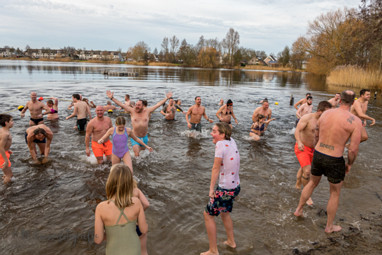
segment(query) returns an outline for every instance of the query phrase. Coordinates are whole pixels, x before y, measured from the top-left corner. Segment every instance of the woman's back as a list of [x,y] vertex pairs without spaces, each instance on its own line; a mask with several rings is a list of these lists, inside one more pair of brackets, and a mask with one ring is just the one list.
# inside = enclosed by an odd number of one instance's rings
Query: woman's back
[[141,255],[140,243],[139,238],[136,232],[136,225],[139,212],[140,205],[140,201],[136,198],[132,198],[134,204],[130,206],[123,209],[118,209],[114,202],[106,201],[104,203],[103,208],[101,216],[105,225],[106,236],[107,240],[106,249],[106,254]]

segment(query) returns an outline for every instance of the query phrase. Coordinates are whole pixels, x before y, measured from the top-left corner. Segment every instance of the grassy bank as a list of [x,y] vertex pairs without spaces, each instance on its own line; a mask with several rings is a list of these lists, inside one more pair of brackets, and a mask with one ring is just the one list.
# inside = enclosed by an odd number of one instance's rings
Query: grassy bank
[[326,82],[329,86],[335,86],[353,88],[360,88],[375,89],[382,90],[382,73],[376,70],[366,70],[357,66],[347,65],[349,66],[339,66],[334,69],[330,73],[327,77]]
[[241,69],[256,70],[265,70],[282,71],[291,71],[302,72],[305,70],[298,70],[287,67],[274,67],[258,65],[247,65],[244,67],[237,67]]

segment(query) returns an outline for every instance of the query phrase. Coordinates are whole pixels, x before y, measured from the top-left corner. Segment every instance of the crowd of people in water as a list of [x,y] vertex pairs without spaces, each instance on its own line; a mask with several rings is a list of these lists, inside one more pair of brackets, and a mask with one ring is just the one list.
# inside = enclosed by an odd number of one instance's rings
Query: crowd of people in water
[[[106,254],[148,254],[146,245],[148,226],[144,212],[149,206],[149,201],[138,187],[133,175],[133,165],[127,141],[131,141],[134,156],[138,157],[143,150],[153,150],[148,144],[148,125],[153,112],[162,106],[161,112],[166,121],[174,121],[176,113],[184,115],[189,129],[200,133],[202,129],[202,116],[207,121],[214,123],[207,115],[200,96],[195,97],[195,103],[186,111],[182,111],[180,99],[174,100],[171,92],[150,108],[145,100],[131,101],[129,95],[125,96],[124,102],[117,100],[112,91],[106,91],[106,95],[109,100],[105,106],[97,105],[78,94],[72,94],[72,102],[68,108],[74,110],[66,119],[77,117],[75,129],[85,132],[85,150],[88,157],[93,152],[99,165],[104,163],[104,159],[112,164],[106,184],[106,194],[107,200],[98,204],[95,212],[94,241],[98,244],[106,240]],[[294,213],[297,217],[303,216],[303,208],[305,204],[312,205],[311,195],[320,182],[322,175],[327,177],[330,187],[330,195],[327,206],[327,224],[324,232],[330,233],[340,231],[342,227],[333,224],[338,206],[340,192],[345,176],[350,170],[357,156],[360,143],[369,139],[365,128],[369,120],[371,126],[375,124],[375,119],[366,114],[371,90],[361,89],[359,98],[355,100],[355,92],[346,90],[327,101],[318,102],[317,111],[313,112],[313,99],[310,93],[295,104],[297,121],[294,135],[296,140],[294,151],[300,165],[295,186],[298,190],[303,187],[298,205]],[[209,243],[209,250],[200,254],[205,255],[218,254],[217,238],[215,216],[221,215],[228,239],[224,243],[227,247],[236,248],[231,214],[234,200],[240,194],[240,153],[235,141],[232,137],[232,121],[238,124],[233,108],[233,101],[229,99],[226,103],[221,99],[216,116],[219,121],[214,124],[211,133],[212,141],[215,145],[215,155],[211,173],[209,199],[204,211],[204,217]],[[37,99],[37,92],[32,92],[27,103],[19,108],[22,118],[29,109],[29,126],[25,131],[25,140],[34,164],[44,164],[49,161],[50,146],[54,135],[51,129],[45,125],[43,116],[47,114],[47,119],[53,121],[59,119],[58,98],[49,98],[45,105],[42,98]],[[14,124],[13,117],[8,114],[0,114],[0,167],[3,172],[2,178],[5,185],[13,181],[10,157],[13,153],[10,149],[12,142],[11,129]],[[267,99],[263,99],[253,113],[249,137],[255,141],[259,141],[274,118]],[[125,116],[116,117],[114,126],[110,117],[105,116],[105,112],[111,112],[121,110],[130,115],[132,128],[127,128]],[[342,156],[347,147],[347,164]],[[92,118],[91,108],[95,108],[95,117]]]

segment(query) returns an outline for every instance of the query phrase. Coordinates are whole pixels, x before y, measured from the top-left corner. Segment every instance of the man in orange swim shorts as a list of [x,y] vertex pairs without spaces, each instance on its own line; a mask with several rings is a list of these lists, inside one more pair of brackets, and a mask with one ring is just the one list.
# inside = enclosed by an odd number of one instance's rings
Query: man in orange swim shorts
[[86,152],[87,156],[90,156],[90,147],[89,149],[90,136],[92,137],[91,141],[93,153],[97,159],[98,164],[103,164],[103,155],[106,155],[108,161],[111,161],[112,149],[112,144],[108,138],[104,139],[104,143],[98,145],[98,140],[102,138],[109,129],[113,126],[110,118],[104,115],[104,108],[101,106],[96,106],[96,117],[91,120],[88,124],[86,130],[85,142],[86,146]]
[[4,174],[2,178],[4,183],[5,184],[10,182],[13,175],[11,168],[11,163],[9,159],[12,152],[10,149],[12,142],[12,138],[10,132],[10,128],[12,128],[14,123],[13,120],[12,116],[11,116],[7,114],[0,114],[0,127],[1,125],[0,134],[0,170],[1,168]]
[[[331,104],[326,101],[321,101],[317,108],[317,112],[308,114],[302,116],[296,127],[295,133],[296,143],[294,149],[296,155],[301,167],[300,168],[297,174],[296,188],[301,189],[301,184],[304,186],[308,184],[310,176],[311,170],[311,164],[313,159],[313,155],[315,144],[316,144],[315,133],[317,125],[317,122],[323,112],[331,108]],[[307,202],[308,205],[312,205],[313,202],[310,197]]]

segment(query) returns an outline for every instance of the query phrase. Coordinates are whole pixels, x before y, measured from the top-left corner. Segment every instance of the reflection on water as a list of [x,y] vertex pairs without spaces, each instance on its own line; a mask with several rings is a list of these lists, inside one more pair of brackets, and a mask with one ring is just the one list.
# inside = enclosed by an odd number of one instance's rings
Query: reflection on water
[[[329,186],[324,178],[313,195],[315,206],[305,210],[306,218],[298,221],[291,215],[298,203],[299,193],[294,187],[298,163],[293,151],[295,141],[293,134],[295,109],[288,104],[292,93],[297,101],[304,97],[306,92],[312,92],[314,105],[333,96],[333,91],[327,92],[323,78],[304,73],[245,70],[210,70],[191,68],[138,67],[134,66],[75,63],[60,63],[13,61],[0,61],[0,110],[10,112],[14,118],[12,154],[11,160],[16,182],[9,186],[0,185],[0,231],[2,239],[0,245],[0,254],[104,254],[104,245],[97,246],[92,243],[94,212],[97,203],[105,199],[104,187],[110,166],[106,164],[100,166],[92,164],[91,159],[85,156],[84,135],[73,130],[75,120],[64,120],[72,112],[67,109],[72,92],[80,93],[99,105],[106,105],[107,98],[104,92],[109,89],[115,92],[115,97],[122,100],[125,93],[130,94],[133,101],[145,97],[151,106],[164,97],[166,91],[173,91],[174,97],[182,99],[184,111],[193,104],[195,96],[201,96],[208,116],[214,120],[220,98],[232,99],[239,124],[234,126],[233,135],[241,154],[241,197],[236,201],[232,215],[238,248],[233,252],[219,244],[220,254],[295,254],[299,253],[330,254],[361,254],[365,249],[371,254],[378,254],[380,250],[381,214],[381,168],[380,153],[382,146],[380,138],[382,114],[382,103],[380,99],[370,101],[368,113],[377,120],[377,125],[367,128],[370,139],[361,145],[359,154],[350,174],[346,177],[336,221],[343,227],[343,231],[328,238],[324,233],[326,218],[325,212]],[[135,174],[142,190],[148,197],[151,205],[147,212],[149,226],[148,245],[150,254],[197,254],[207,249],[208,243],[202,213],[204,207],[208,201],[209,184],[214,156],[214,146],[209,135],[212,125],[202,119],[203,133],[195,136],[189,131],[183,113],[177,113],[175,122],[166,122],[157,110],[152,116],[149,126],[149,143],[154,152],[133,161]],[[28,125],[28,118],[21,119],[17,107],[29,100],[30,91],[37,91],[38,96],[55,96],[59,98],[59,122],[46,122],[54,132],[51,154],[52,163],[44,166],[31,166],[29,153],[23,137],[24,132]],[[264,97],[268,97],[275,119],[260,142],[248,141],[252,113]],[[139,77],[104,77],[103,70],[138,72]],[[224,227],[218,223],[218,243],[224,239]],[[114,122],[119,112],[108,115]],[[128,115],[123,115],[128,118],[127,125],[132,126]]]

